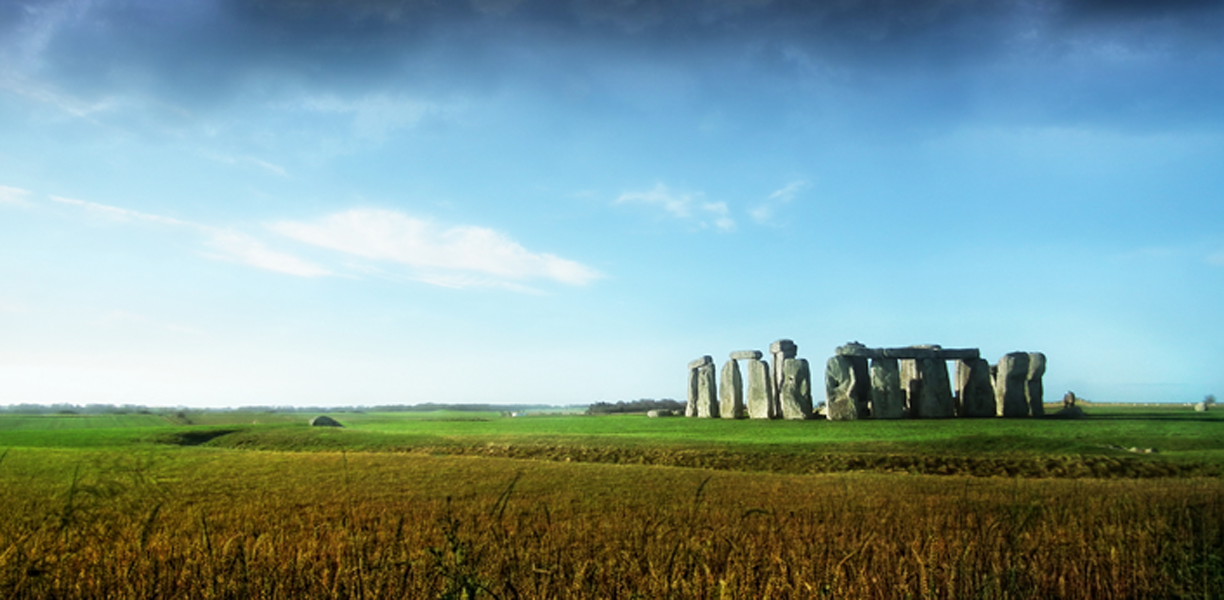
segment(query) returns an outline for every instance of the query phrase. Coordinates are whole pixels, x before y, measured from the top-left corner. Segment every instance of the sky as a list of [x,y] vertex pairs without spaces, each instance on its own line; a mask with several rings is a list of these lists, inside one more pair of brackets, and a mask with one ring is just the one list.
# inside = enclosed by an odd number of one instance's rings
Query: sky
[[1044,351],[1048,402],[1068,391],[1097,402],[1194,402],[1224,391],[1224,4],[1207,0],[453,0],[6,0],[0,3],[0,403],[98,403],[212,407],[476,403],[577,404],[685,396],[687,362],[792,338],[817,377],[838,345],[977,347],[991,362],[1010,351]]

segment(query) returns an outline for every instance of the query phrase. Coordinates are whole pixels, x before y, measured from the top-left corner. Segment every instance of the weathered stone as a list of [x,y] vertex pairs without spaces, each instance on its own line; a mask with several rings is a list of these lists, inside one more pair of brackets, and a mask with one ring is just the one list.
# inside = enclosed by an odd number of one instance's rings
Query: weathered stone
[[1043,385],[1042,380],[1046,367],[1046,358],[1044,354],[1039,353],[1029,353],[1029,361],[1026,385],[1026,396],[1031,416],[1038,417],[1044,416]]
[[689,369],[696,369],[704,365],[713,365],[713,359],[711,355],[706,355],[694,360],[689,363],[688,366]]
[[797,355],[797,346],[792,340],[786,339],[779,339],[770,344],[770,351],[772,362],[772,369],[773,388],[774,396],[772,401],[775,407],[775,413],[780,415],[780,393],[782,388],[784,360],[788,358],[795,358]]
[[685,417],[697,417],[697,410],[699,387],[699,377],[698,368],[691,366],[688,370],[688,376],[687,399],[685,409]]
[[858,418],[863,419],[868,418],[871,413],[872,387],[869,363],[867,359],[856,357],[851,357],[851,364],[855,374],[855,383],[852,392]]
[[998,363],[995,381],[996,405],[996,414],[1007,418],[1028,416],[1030,412],[1027,397],[1027,382],[1029,370],[1029,354],[1021,352],[1014,352],[1001,357]]
[[825,380],[826,402],[825,412],[827,420],[855,420],[860,418],[858,391],[863,386],[859,379],[860,373],[853,357],[835,355],[826,362]]
[[835,355],[844,356],[850,356],[875,359],[882,357],[881,349],[870,348],[856,341],[848,343],[835,349]]
[[746,407],[749,418],[756,419],[770,419],[779,418],[775,409],[773,387],[768,363],[758,360],[749,360],[746,364],[747,376]]
[[647,411],[647,418],[658,418],[675,416],[675,414],[672,410],[668,409],[655,409]]
[[905,416],[911,418],[916,417],[916,407],[921,391],[921,383],[917,366],[917,361],[914,359],[901,359],[899,362],[899,374],[900,384],[902,392],[905,397]]
[[719,417],[726,419],[740,419],[746,417],[743,396],[743,384],[739,367],[736,359],[730,359],[723,365],[719,390]]
[[930,358],[919,358],[915,359],[901,359],[900,364],[900,377],[902,389],[906,393],[907,413],[908,418],[943,418],[952,417],[956,414],[946,362],[940,359]]
[[894,348],[869,348],[857,342],[852,342],[836,349],[835,354],[840,355],[872,359],[883,358],[906,359],[915,359],[928,358],[946,360],[970,360],[980,358],[980,351],[974,348],[968,349],[944,349],[937,345],[924,345]]
[[324,415],[314,417],[310,422],[310,426],[315,427],[343,427],[340,423],[331,417]]
[[905,396],[900,386],[900,379],[899,368],[897,359],[883,358],[872,359],[870,369],[871,391],[871,404],[870,413],[873,418],[884,419],[898,419],[905,417]]
[[771,354],[779,354],[777,353],[790,354],[785,358],[794,358],[797,351],[797,345],[792,340],[786,339],[780,339],[771,343],[769,349]]
[[1046,418],[1065,419],[1075,419],[1082,418],[1086,415],[1080,406],[1069,406],[1061,409],[1046,417]]
[[1206,402],[1199,402],[1194,405],[1195,411],[1200,412],[1207,412],[1210,407]]
[[995,396],[990,376],[990,366],[988,362],[981,358],[972,360],[959,360],[956,364],[956,414],[960,417],[995,417],[997,412]]
[[697,396],[697,418],[719,418],[719,406],[717,396],[717,386],[715,368],[712,364],[701,365],[697,370],[698,387]]
[[933,359],[918,359],[918,363],[922,384],[918,412],[919,418],[947,418],[956,416],[947,364],[945,360]]
[[730,358],[737,360],[758,360],[763,357],[763,352],[756,350],[743,350],[741,351],[735,351],[730,353]]
[[786,358],[783,364],[783,373],[784,377],[781,391],[779,395],[782,418],[792,420],[810,419],[812,415],[812,402],[810,369],[806,359]]
[[1077,398],[1073,391],[1069,391],[1064,395],[1063,402],[1063,408],[1069,408],[1075,406]]

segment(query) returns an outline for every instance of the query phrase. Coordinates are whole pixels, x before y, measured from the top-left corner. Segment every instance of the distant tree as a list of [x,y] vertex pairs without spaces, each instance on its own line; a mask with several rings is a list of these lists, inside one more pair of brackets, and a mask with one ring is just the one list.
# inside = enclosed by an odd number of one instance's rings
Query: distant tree
[[615,403],[597,402],[590,405],[587,410],[587,414],[644,413],[651,410],[662,409],[683,411],[684,404],[668,398],[659,400],[651,399],[642,399],[630,401],[619,401]]
[[1216,404],[1216,397],[1212,394],[1207,394],[1204,399],[1204,404],[1209,406]]

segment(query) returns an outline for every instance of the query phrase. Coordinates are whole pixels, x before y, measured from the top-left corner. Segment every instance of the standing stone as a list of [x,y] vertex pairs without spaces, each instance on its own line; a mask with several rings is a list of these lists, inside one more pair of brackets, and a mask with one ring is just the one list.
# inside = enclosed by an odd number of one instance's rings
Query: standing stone
[[812,418],[812,402],[810,368],[806,359],[784,358],[782,391],[779,395],[781,407],[782,418],[790,420],[799,420]]
[[717,396],[717,384],[714,364],[704,364],[697,369],[698,374],[697,413],[697,418],[719,418],[719,406]]
[[900,378],[903,391],[905,391],[909,418],[944,418],[956,416],[946,361],[938,358],[901,359],[900,368]]
[[1043,385],[1042,380],[1046,367],[1046,356],[1041,353],[1029,353],[1029,361],[1026,385],[1026,394],[1031,416],[1038,417],[1044,416]]
[[869,360],[864,357],[850,357],[855,377],[852,392],[856,413],[859,419],[864,419],[869,417],[871,413],[872,386],[870,373]]
[[899,376],[902,392],[905,397],[905,416],[909,418],[917,418],[919,401],[922,391],[922,384],[918,367],[918,361],[914,359],[900,359],[899,364]]
[[1209,405],[1205,401],[1194,404],[1194,410],[1197,412],[1207,412],[1209,409]]
[[973,360],[958,360],[956,364],[956,403],[957,417],[995,417],[997,412],[994,390],[991,383],[990,364],[985,360],[980,358]]
[[696,417],[699,393],[699,376],[698,369],[704,365],[712,365],[713,360],[711,356],[707,355],[692,361],[688,365],[688,382],[685,412],[685,417]]
[[879,419],[896,419],[903,418],[905,414],[905,397],[900,386],[900,373],[897,359],[887,358],[872,359],[870,369],[871,393],[871,417]]
[[855,420],[860,418],[859,401],[855,391],[861,389],[862,385],[858,380],[860,373],[851,357],[839,355],[835,355],[826,362],[825,382],[826,396],[826,416],[828,420]]
[[698,392],[698,370],[694,368],[690,368],[688,372],[687,399],[685,409],[685,417],[696,417],[696,411]]
[[919,360],[920,377],[923,382],[920,401],[919,413],[922,418],[947,418],[955,416],[955,411],[950,380],[946,360],[932,358]]
[[1029,368],[1029,354],[1021,352],[1013,352],[1002,357],[998,362],[995,388],[996,396],[996,414],[1008,418],[1029,416],[1029,406],[1027,400],[1027,383]]
[[743,396],[743,387],[741,373],[736,359],[732,358],[725,363],[722,369],[719,391],[719,415],[725,419],[740,419],[746,417]]
[[778,417],[773,400],[774,396],[769,365],[765,362],[756,359],[747,361],[746,367],[747,373],[747,394],[746,405],[748,416],[753,419],[774,419]]
[[785,359],[797,357],[797,347],[793,341],[788,339],[780,339],[773,342],[769,348],[772,360],[773,372],[772,370],[774,396],[772,400],[775,414],[781,415],[780,400],[780,396],[783,380],[783,369]]
[[1064,395],[1063,402],[1063,408],[1070,408],[1075,406],[1077,398],[1073,391],[1069,391]]

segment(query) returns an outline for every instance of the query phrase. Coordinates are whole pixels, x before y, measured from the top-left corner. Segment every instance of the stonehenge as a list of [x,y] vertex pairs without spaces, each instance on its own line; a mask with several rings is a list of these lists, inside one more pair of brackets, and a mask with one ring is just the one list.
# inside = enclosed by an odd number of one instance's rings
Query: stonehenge
[[[1038,352],[1014,352],[1004,355],[994,367],[981,357],[977,348],[947,349],[937,345],[873,348],[854,342],[837,348],[825,367],[825,406],[822,413],[827,420],[926,418],[1044,417],[1042,378],[1046,368],[1046,356]],[[770,364],[760,350],[731,351],[717,383],[713,358],[707,355],[688,363],[688,401],[684,416],[701,418],[810,419],[819,416],[813,403],[811,373],[808,361],[797,356],[798,346],[790,339],[780,339],[769,345]],[[949,361],[954,361],[954,376],[949,378]],[[740,362],[744,362],[745,375],[741,370]]]

